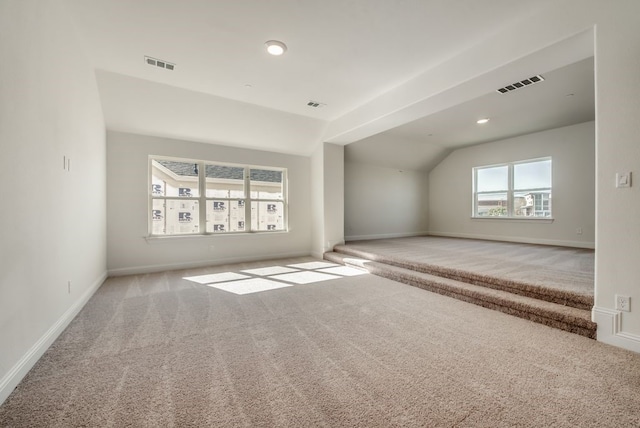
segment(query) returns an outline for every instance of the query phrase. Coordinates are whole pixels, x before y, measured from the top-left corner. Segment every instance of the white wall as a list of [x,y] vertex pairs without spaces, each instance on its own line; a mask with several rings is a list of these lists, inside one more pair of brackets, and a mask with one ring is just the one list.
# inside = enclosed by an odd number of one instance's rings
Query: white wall
[[324,198],[324,191],[325,187],[324,180],[324,144],[319,144],[310,159],[311,189],[311,196],[312,200],[311,205],[312,227],[312,255],[320,259],[325,251],[324,247],[325,225]]
[[327,143],[324,143],[324,214],[324,251],[330,251],[335,245],[344,243],[344,227],[345,199],[344,190],[345,186],[344,167],[344,146]]
[[[597,170],[596,273],[596,304],[594,315],[598,325],[598,339],[619,346],[640,352],[640,232],[640,119],[640,3],[636,0],[619,0],[615,2],[600,3],[594,12],[597,17],[595,56],[596,76],[596,139]],[[616,189],[614,185],[616,172],[631,171],[636,179],[631,188]],[[615,294],[631,296],[631,312],[619,312],[615,310]]]
[[321,143],[316,149],[311,157],[312,199],[312,256],[321,258],[323,253],[331,250],[336,245],[344,242],[344,146],[327,143]]
[[[107,213],[108,235],[108,269],[110,275],[116,275],[253,260],[303,255],[309,255],[311,250],[310,158],[305,157],[202,143],[184,141],[109,131],[107,138],[108,207]],[[264,166],[282,167],[288,169],[289,232],[217,235],[213,236],[171,237],[148,239],[148,155],[154,155]]]
[[[3,0],[0,4],[0,50],[3,63],[0,74],[0,180],[2,187],[3,208],[0,212],[0,224],[4,225],[0,245],[0,403],[4,400],[46,349],[66,326],[106,277],[106,198],[105,131],[94,73],[87,62],[74,32],[58,1],[38,0]],[[63,156],[71,159],[70,171],[63,170]]]
[[427,230],[427,173],[422,171],[402,170],[358,163],[346,162],[345,167],[345,236],[346,240],[370,239],[419,235],[425,234]]
[[[580,124],[460,149],[453,152],[429,173],[429,234],[437,235],[573,246],[593,248],[595,240],[595,138],[594,121]],[[472,219],[472,167],[547,157],[552,157],[552,178],[553,182],[552,211],[553,221],[494,219]],[[576,234],[577,227],[582,229],[582,234]]]

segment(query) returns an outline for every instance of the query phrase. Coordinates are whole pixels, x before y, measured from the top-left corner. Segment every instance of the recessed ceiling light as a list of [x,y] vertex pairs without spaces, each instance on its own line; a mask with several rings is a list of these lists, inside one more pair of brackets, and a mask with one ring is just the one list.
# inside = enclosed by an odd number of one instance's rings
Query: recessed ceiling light
[[488,118],[484,118],[477,120],[477,124],[484,124],[488,122],[489,122],[490,119]]
[[267,50],[268,53],[275,56],[279,56],[286,52],[287,48],[287,46],[282,42],[275,40],[270,40],[265,43]]

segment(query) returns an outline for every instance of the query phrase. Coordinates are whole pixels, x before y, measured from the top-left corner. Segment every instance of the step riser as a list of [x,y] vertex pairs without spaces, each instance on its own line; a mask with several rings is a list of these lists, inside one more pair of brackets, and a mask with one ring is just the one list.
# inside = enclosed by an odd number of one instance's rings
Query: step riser
[[409,285],[440,294],[480,306],[495,310],[535,322],[584,336],[592,339],[596,338],[595,325],[592,329],[578,324],[584,324],[583,320],[578,320],[574,323],[551,318],[545,316],[522,310],[501,304],[496,301],[489,301],[460,293],[440,284],[400,277],[391,273],[386,272],[382,269],[370,268],[370,273]]
[[[384,265],[379,262],[362,262],[345,260],[344,253],[327,253],[323,256],[326,260],[360,269],[364,269],[372,274],[403,283],[480,306],[549,326],[593,339],[596,339],[596,324],[589,320],[529,307],[525,305],[513,303],[489,296],[477,296],[467,290],[458,289],[446,284],[413,276],[409,273],[394,272],[392,268],[385,269]],[[398,266],[403,269],[408,269],[403,266]]]
[[407,269],[416,271],[471,284],[508,292],[524,296],[585,310],[590,310],[593,306],[593,300],[589,298],[582,299],[577,296],[560,296],[556,294],[551,294],[536,292],[539,289],[531,290],[532,287],[526,284],[520,284],[513,282],[506,283],[496,279],[488,278],[468,272],[461,272],[457,270],[422,264],[413,264],[347,248],[337,247],[333,250],[337,253],[354,256]]

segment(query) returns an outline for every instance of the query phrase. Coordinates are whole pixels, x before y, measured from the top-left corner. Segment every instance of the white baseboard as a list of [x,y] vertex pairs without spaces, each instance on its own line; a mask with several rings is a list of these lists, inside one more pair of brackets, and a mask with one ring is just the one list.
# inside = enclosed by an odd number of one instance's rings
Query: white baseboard
[[472,234],[456,233],[431,231],[426,234],[432,236],[474,239],[511,242],[522,243],[557,246],[592,249],[595,249],[595,243],[591,242],[586,242],[562,240],[544,239],[525,237],[498,236],[492,235]]
[[606,308],[594,307],[592,310],[592,319],[597,325],[597,340],[608,344],[626,349],[635,352],[640,353],[640,336],[622,331],[622,312]]
[[51,345],[65,329],[80,311],[107,278],[107,274],[105,271],[80,297],[47,331],[25,354],[9,371],[0,381],[0,405],[6,400],[16,387]]
[[345,236],[345,241],[373,240],[378,239],[383,239],[398,238],[418,236],[424,236],[428,234],[427,232],[411,232],[409,233],[393,233],[385,234],[365,235],[361,235]]
[[[151,273],[167,271],[172,270],[189,269],[226,264],[240,263],[256,261],[261,261],[281,258],[306,257],[313,255],[308,251],[306,252],[276,253],[259,256],[219,258],[208,260],[204,260],[192,262],[185,262],[165,264],[150,265],[121,268],[108,269],[108,277]],[[321,259],[321,254],[319,257],[313,256]]]

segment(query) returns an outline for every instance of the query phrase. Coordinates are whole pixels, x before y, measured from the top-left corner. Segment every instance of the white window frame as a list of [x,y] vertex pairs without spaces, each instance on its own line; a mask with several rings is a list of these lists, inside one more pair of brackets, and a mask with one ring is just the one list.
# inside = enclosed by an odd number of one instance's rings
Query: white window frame
[[[521,220],[553,220],[552,198],[553,192],[553,165],[552,156],[538,158],[490,165],[477,166],[472,169],[472,211],[471,216],[475,219],[498,219]],[[550,161],[552,166],[551,177],[551,186],[547,188],[517,189],[514,188],[514,169],[516,165],[539,162]],[[514,194],[524,192],[540,192],[549,190],[549,216],[527,216],[515,215],[515,199]],[[507,167],[508,175],[507,180],[508,188],[496,190],[479,192],[477,191],[478,181],[478,171],[497,167]],[[507,193],[507,215],[501,216],[482,216],[478,215],[479,203],[478,196],[481,194],[490,194],[493,193]],[[534,202],[534,212],[535,210],[535,200]]]
[[[216,236],[236,234],[277,233],[288,232],[288,172],[287,168],[278,167],[199,160],[152,155],[148,158],[148,182],[147,186],[148,202],[147,216],[148,222],[148,237],[153,238],[203,236]],[[199,192],[197,197],[187,197],[159,195],[153,195],[152,186],[152,164],[153,160],[192,163],[198,166],[198,175],[197,180]],[[153,200],[167,200],[169,199],[182,200],[197,200],[199,214],[198,233],[170,234],[153,234]],[[243,200],[245,212],[245,231],[206,232],[206,203],[214,200],[236,201]],[[206,197],[206,165],[216,165],[244,169],[244,197]],[[283,204],[283,228],[274,230],[252,230],[251,210],[252,202],[274,202]],[[252,169],[275,171],[282,173],[282,199],[272,198],[252,198],[250,173]]]

